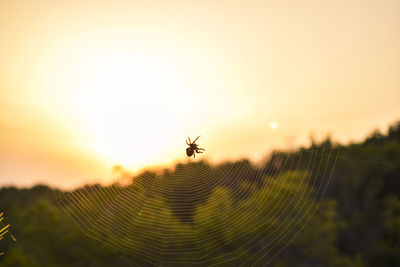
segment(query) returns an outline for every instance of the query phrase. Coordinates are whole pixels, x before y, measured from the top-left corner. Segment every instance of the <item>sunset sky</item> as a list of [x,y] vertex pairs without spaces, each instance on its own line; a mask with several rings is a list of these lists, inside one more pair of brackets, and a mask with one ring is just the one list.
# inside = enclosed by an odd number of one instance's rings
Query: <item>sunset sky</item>
[[162,166],[187,160],[185,138],[201,136],[197,143],[207,151],[198,158],[214,162],[245,157],[257,160],[262,158],[272,149],[298,145],[306,142],[311,133],[318,137],[330,134],[340,142],[359,141],[376,128],[383,129],[400,118],[400,0],[308,1],[20,1],[2,0],[0,4],[0,186],[8,185],[29,186],[39,183],[68,188],[93,181],[110,182],[113,165],[119,164],[132,171],[148,166]]

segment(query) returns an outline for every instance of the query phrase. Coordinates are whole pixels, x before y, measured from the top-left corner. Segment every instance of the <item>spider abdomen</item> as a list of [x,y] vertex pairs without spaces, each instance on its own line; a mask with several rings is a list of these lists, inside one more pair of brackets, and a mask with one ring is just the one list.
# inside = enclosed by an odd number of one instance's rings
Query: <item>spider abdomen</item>
[[186,148],[186,152],[188,157],[192,156],[194,152],[194,150],[190,147],[188,148]]

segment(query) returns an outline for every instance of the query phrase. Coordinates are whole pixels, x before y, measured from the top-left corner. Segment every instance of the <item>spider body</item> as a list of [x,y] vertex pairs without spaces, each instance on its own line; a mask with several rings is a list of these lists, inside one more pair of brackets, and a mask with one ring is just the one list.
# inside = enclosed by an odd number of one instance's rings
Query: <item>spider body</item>
[[[195,143],[200,136],[198,136],[192,143],[190,139],[189,136],[187,141],[186,139],[186,144],[190,147],[186,148],[186,153],[188,157],[191,157],[193,155],[195,159],[195,154],[198,153],[204,153],[201,151],[205,151],[205,149],[201,148],[200,149],[196,143]],[[189,139],[189,143],[188,141]]]

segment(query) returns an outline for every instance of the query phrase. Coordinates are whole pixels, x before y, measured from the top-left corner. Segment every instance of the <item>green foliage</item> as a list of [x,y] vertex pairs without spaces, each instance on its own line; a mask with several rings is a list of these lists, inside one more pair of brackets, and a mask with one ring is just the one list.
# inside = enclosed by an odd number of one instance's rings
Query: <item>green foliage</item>
[[[15,239],[9,231],[10,224],[3,225],[2,223],[4,219],[3,212],[1,212],[0,215],[0,240],[4,239],[7,233],[14,241],[16,241]],[[0,252],[0,255],[3,255],[4,253],[5,252]]]
[[[292,266],[400,266],[400,122],[390,128],[387,135],[376,132],[362,143],[336,147],[330,140],[291,152],[274,152],[264,166],[257,168],[247,160],[225,163],[215,166],[202,161],[186,164],[178,164],[174,171],[166,171],[160,175],[148,172],[133,178],[134,183],[125,187],[88,186],[75,191],[91,192],[91,199],[75,194],[87,213],[80,216],[68,216],[78,212],[71,203],[61,203],[59,199],[68,198],[72,192],[61,192],[41,185],[30,189],[0,188],[0,210],[6,211],[8,221],[12,223],[13,234],[19,242],[2,242],[0,250],[8,252],[0,257],[0,266],[98,266],[153,265],[174,266],[178,263],[193,265],[199,258],[204,265],[214,264],[228,267],[242,262],[247,265]],[[124,211],[131,216],[121,217],[115,208],[109,204],[121,197],[122,192],[130,192],[124,196],[128,201]],[[192,187],[199,178],[198,172],[213,176],[212,184],[204,177],[200,187]],[[108,225],[102,225],[85,214],[108,220]],[[327,175],[327,170],[334,168],[332,164],[336,164],[332,176]],[[165,190],[174,182],[174,190]],[[329,187],[323,177],[330,177]],[[326,160],[334,156],[334,161]]]

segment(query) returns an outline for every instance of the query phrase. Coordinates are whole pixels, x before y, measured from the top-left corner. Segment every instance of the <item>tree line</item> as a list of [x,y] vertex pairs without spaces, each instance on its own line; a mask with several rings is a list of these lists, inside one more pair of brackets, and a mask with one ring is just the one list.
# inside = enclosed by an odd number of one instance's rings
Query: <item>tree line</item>
[[176,165],[174,169],[161,172],[146,171],[131,178],[131,184],[91,185],[66,192],[39,185],[26,190],[10,187],[0,189],[0,212],[4,211],[5,220],[0,227],[10,224],[9,229],[16,238],[17,242],[4,238],[0,242],[0,251],[6,253],[0,256],[0,266],[83,266],[216,265],[231,266],[235,264],[281,266],[400,266],[400,122],[391,126],[387,133],[374,132],[362,142],[345,145],[336,144],[329,139],[292,151],[274,151],[263,164],[255,165],[247,159],[213,165],[204,161],[198,161]]

